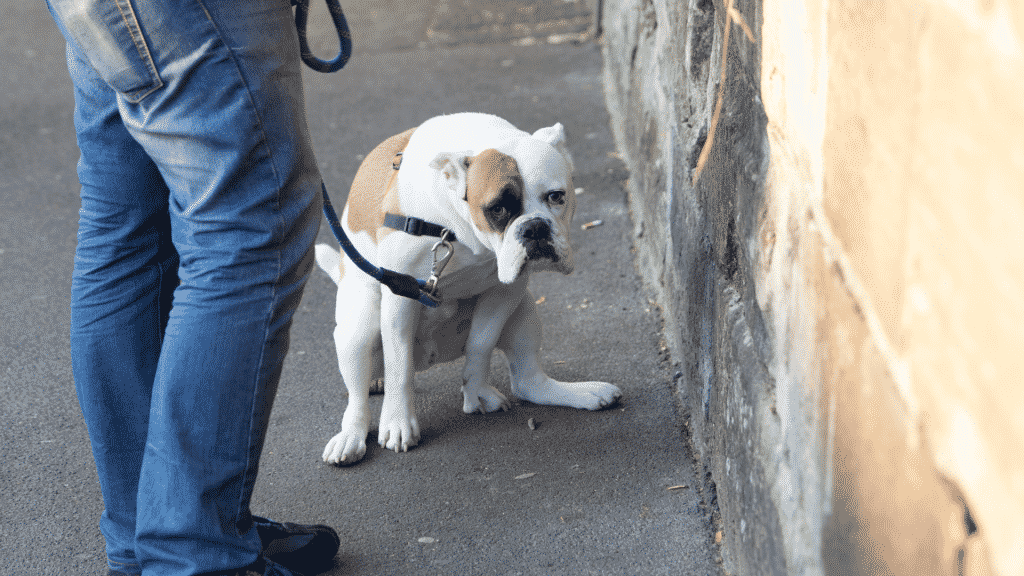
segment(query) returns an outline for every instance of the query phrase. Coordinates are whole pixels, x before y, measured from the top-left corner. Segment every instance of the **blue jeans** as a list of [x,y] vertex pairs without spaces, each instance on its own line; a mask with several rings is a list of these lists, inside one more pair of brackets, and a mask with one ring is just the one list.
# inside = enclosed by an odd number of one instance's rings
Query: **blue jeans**
[[259,557],[261,545],[248,510],[269,417],[289,339],[290,324],[312,266],[312,245],[320,225],[320,180],[306,124],[297,40],[289,0],[49,0],[51,11],[66,38],[69,69],[75,88],[75,124],[81,155],[78,168],[82,203],[72,284],[71,351],[77,393],[89,433],[105,506],[100,522],[110,567],[131,574],[188,575],[247,566]]

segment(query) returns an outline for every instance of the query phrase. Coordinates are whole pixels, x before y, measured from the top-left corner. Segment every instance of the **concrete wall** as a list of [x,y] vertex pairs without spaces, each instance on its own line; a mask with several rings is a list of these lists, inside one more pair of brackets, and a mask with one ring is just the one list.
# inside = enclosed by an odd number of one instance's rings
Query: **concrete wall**
[[733,574],[1024,574],[1024,431],[1024,251],[1024,8],[1010,0],[944,1],[708,0],[605,0],[602,10],[607,100],[621,154],[632,172],[629,186],[640,268],[663,309],[666,343],[679,368],[677,384],[693,444],[708,473],[705,493],[720,509],[724,570]]

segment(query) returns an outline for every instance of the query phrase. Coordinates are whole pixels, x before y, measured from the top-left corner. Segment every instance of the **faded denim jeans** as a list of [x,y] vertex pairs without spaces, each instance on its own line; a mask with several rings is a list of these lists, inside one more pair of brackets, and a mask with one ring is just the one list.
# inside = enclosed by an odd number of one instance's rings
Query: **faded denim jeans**
[[49,0],[51,11],[66,38],[69,70],[75,87],[75,124],[81,155],[78,168],[82,203],[72,284],[71,349],[76,390],[89,433],[105,506],[99,525],[106,540],[109,566],[124,573],[181,576],[247,566],[261,555],[249,507],[269,417],[289,339],[289,328],[312,265],[312,246],[320,224],[320,180],[306,124],[297,38],[289,0]]

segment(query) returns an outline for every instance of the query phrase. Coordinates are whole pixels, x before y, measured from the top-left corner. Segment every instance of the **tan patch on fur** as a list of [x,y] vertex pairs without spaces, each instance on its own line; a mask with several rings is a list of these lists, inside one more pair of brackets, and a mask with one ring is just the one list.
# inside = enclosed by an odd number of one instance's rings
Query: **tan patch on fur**
[[366,231],[370,233],[378,244],[384,235],[394,230],[383,226],[385,212],[402,215],[397,192],[397,171],[392,167],[396,154],[404,150],[416,128],[412,128],[400,134],[390,137],[379,145],[363,160],[355,177],[349,194],[347,223],[350,230],[354,232]]
[[[515,159],[494,149],[486,149],[476,156],[467,159],[468,165],[466,180],[466,199],[470,206],[473,220],[479,230],[494,229],[483,211],[499,198],[506,186],[511,186],[518,199],[520,208],[523,196],[523,181]],[[493,230],[500,233],[504,230]]]

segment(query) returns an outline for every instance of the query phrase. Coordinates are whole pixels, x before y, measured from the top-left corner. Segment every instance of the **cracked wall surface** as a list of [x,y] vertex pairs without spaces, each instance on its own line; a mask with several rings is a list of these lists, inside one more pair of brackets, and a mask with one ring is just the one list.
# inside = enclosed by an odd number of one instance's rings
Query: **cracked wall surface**
[[621,154],[632,173],[629,186],[639,266],[663,310],[665,339],[678,368],[677,386],[691,438],[708,474],[708,488],[721,513],[724,569],[732,574],[1024,574],[1024,466],[1016,455],[1024,441],[1024,354],[1018,353],[1024,332],[1024,140],[1020,137],[1024,123],[1024,8],[1009,2],[762,0],[608,0],[602,5],[606,96]]

